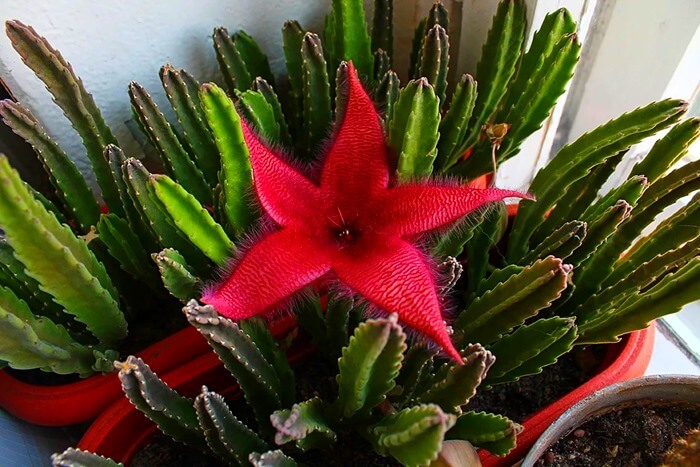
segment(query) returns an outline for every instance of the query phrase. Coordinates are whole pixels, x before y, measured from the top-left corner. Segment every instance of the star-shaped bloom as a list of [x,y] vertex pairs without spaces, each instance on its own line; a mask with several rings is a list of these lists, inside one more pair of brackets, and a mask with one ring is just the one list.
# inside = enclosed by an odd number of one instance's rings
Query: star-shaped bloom
[[421,234],[450,226],[481,205],[508,197],[523,197],[521,192],[496,189],[478,189],[456,185],[442,186],[431,181],[398,186],[392,178],[391,165],[379,116],[370,98],[363,88],[353,66],[349,63],[346,101],[343,113],[322,164],[318,180],[310,180],[268,146],[244,122],[242,131],[249,150],[255,191],[262,207],[278,228],[260,239],[249,248],[223,280],[205,291],[202,301],[214,306],[220,314],[233,319],[244,319],[267,312],[319,279],[338,281],[383,311],[398,314],[400,321],[433,340],[459,363],[461,358],[451,342],[443,316],[432,261],[412,243]]

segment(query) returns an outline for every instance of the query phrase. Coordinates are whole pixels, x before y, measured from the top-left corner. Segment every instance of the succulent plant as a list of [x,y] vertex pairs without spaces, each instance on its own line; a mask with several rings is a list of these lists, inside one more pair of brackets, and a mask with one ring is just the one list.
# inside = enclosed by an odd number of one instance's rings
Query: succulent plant
[[0,225],[4,233],[1,239],[0,291],[3,303],[0,309],[0,358],[16,369],[39,369],[63,374],[76,373],[84,377],[96,371],[108,371],[128,331],[155,318],[143,312],[152,306],[177,310],[177,302],[169,298],[168,291],[181,298],[185,290],[192,292],[229,254],[234,244],[197,200],[212,202],[217,171],[220,163],[213,136],[203,119],[203,111],[198,99],[199,85],[188,74],[165,67],[162,80],[188,138],[187,147],[196,152],[196,157],[184,151],[179,138],[138,85],[130,87],[135,111],[148,133],[161,142],[164,165],[179,183],[165,175],[151,175],[137,159],[126,158],[95,104],[68,62],[43,38],[30,27],[16,21],[7,22],[7,33],[16,51],[43,82],[82,139],[102,195],[103,208],[71,160],[25,107],[10,100],[0,101],[0,117],[13,131],[33,145],[56,191],[56,205],[24,183],[3,156],[0,160]]
[[[463,153],[473,107],[481,113],[476,125],[480,128],[494,102],[483,105],[476,96],[474,80],[466,74],[458,85],[452,105],[448,107],[447,65],[449,56],[447,13],[442,4],[436,4],[416,32],[411,81],[401,90],[396,73],[391,70],[391,2],[377,2],[372,39],[368,34],[361,2],[334,2],[322,36],[304,31],[298,23],[288,21],[283,28],[285,56],[289,72],[289,96],[278,96],[267,59],[252,38],[240,30],[231,37],[223,27],[214,31],[215,51],[226,83],[237,104],[237,109],[223,90],[212,83],[201,86],[190,74],[167,65],[160,70],[162,84],[178,122],[168,122],[143,87],[133,82],[128,88],[135,120],[155,148],[156,162],[140,154],[124,155],[88,91],[63,56],[30,27],[14,20],[7,23],[8,36],[25,63],[40,77],[82,139],[100,189],[104,211],[76,167],[25,107],[11,100],[0,103],[0,115],[10,128],[33,145],[56,190],[56,205],[21,182],[5,163],[3,178],[12,180],[2,200],[7,209],[0,217],[6,236],[5,250],[8,256],[1,282],[14,305],[3,309],[3,322],[8,331],[0,358],[16,368],[33,368],[85,375],[104,369],[127,332],[126,315],[134,328],[140,325],[133,310],[143,306],[137,298],[145,287],[168,307],[166,289],[183,301],[197,291],[226,260],[240,238],[257,222],[259,214],[246,195],[252,182],[239,114],[267,139],[303,161],[312,161],[321,146],[339,106],[336,71],[342,60],[351,60],[372,88],[377,101],[385,110],[388,140],[399,156],[397,179],[405,180],[462,166],[457,153]],[[517,2],[499,13],[522,30],[524,22],[522,6]],[[45,324],[65,336],[58,340],[48,337],[39,328]],[[69,280],[46,271],[85,270]],[[49,243],[53,257],[37,254],[46,248],[45,237],[50,234],[57,240]],[[41,219],[42,237],[29,229],[32,218]],[[167,175],[151,174],[139,159],[153,167],[163,166]],[[504,49],[494,34],[489,47]],[[42,348],[47,345],[57,351],[50,358]],[[484,74],[495,72],[488,63],[480,67]],[[549,101],[552,106],[557,97],[549,93]],[[90,310],[97,302],[100,313]]]
[[[529,190],[537,199],[522,201],[506,239],[509,218],[502,207],[477,213],[471,221],[425,242],[449,281],[444,293],[456,286],[462,310],[454,316],[452,341],[462,362],[448,362],[427,344],[406,345],[406,333],[393,317],[360,321],[365,309],[333,296],[325,310],[317,296],[294,306],[300,327],[308,331],[321,356],[339,361],[335,390],[323,398],[297,399],[293,375],[283,353],[285,344],[275,343],[260,318],[231,322],[209,306],[187,305],[187,317],[204,334],[237,381],[255,415],[257,433],[244,425],[219,396],[205,388],[193,402],[166,387],[144,362],[132,357],[117,365],[125,392],[166,433],[238,464],[293,465],[290,456],[331,445],[345,430],[354,429],[381,455],[391,455],[406,465],[422,465],[435,458],[445,439],[462,439],[501,455],[511,449],[519,426],[501,416],[469,412],[468,401],[478,386],[490,387],[535,374],[577,345],[611,342],[698,297],[698,250],[697,199],[640,238],[663,209],[699,189],[697,162],[674,168],[699,133],[699,119],[680,121],[687,105],[681,101],[666,100],[629,112],[566,145],[536,177]],[[498,8],[474,78],[467,74],[449,84],[449,26],[446,8],[437,2],[415,30],[409,82],[402,87],[392,65],[391,1],[376,0],[371,36],[360,0],[334,1],[322,34],[313,34],[292,20],[283,26],[284,53],[289,74],[289,93],[278,93],[266,57],[248,34],[215,29],[214,48],[230,95],[210,82],[201,86],[186,72],[165,66],[160,75],[180,125],[169,124],[143,88],[133,82],[129,90],[136,120],[153,143],[169,176],[150,174],[140,162],[105,144],[105,156],[115,179],[109,213],[100,218],[97,230],[125,271],[140,274],[157,267],[168,290],[183,302],[197,293],[214,265],[221,265],[260,215],[245,197],[253,182],[243,119],[254,131],[304,164],[313,162],[343,105],[343,61],[351,59],[384,114],[386,141],[397,155],[395,179],[405,181],[437,174],[471,178],[494,171],[500,163],[517,155],[522,141],[541,126],[571,77],[580,51],[572,18],[564,9],[548,15],[525,52],[525,14],[522,0],[504,0]],[[668,127],[669,131],[622,184],[603,194],[602,188],[630,146]],[[88,454],[72,450],[57,458],[80,464]],[[65,208],[61,209],[86,231],[94,217],[81,222]],[[97,123],[89,129],[111,143]],[[489,254],[500,242],[507,255]],[[47,138],[33,137],[36,146]],[[464,278],[457,281],[463,263]]]
[[[300,317],[319,348],[316,360],[338,361],[334,388],[318,396],[300,400],[295,389],[295,376],[284,354],[284,344],[273,340],[263,320],[255,318],[235,322],[220,316],[211,305],[200,306],[193,300],[184,309],[190,323],[205,336],[226,367],[236,378],[247,404],[252,410],[257,427],[253,430],[241,421],[240,407],[232,410],[223,397],[204,386],[194,401],[182,396],[168,387],[143,361],[133,356],[116,363],[123,389],[130,401],[156,423],[161,430],[175,439],[213,454],[225,462],[235,465],[295,465],[294,456],[302,462],[310,451],[328,449],[352,433],[380,456],[392,456],[403,465],[426,465],[437,457],[445,440],[464,440],[498,454],[506,454],[514,445],[520,426],[501,416],[462,409],[473,395],[494,362],[493,354],[477,344],[464,347],[461,364],[433,360],[436,352],[424,346],[407,347],[407,337],[395,316],[362,321],[348,338],[353,315],[362,312],[349,300],[330,300],[323,315],[318,296],[305,301]],[[54,458],[55,466],[70,460],[77,465],[92,465],[83,452],[71,450]]]
[[[89,292],[119,299],[107,281],[119,268],[161,291],[163,285],[180,300],[188,300],[239,245],[261,215],[245,196],[254,183],[242,119],[269,143],[285,151],[300,165],[313,163],[342,108],[343,61],[351,60],[382,110],[387,144],[396,152],[396,179],[403,182],[436,174],[469,179],[495,171],[500,163],[517,155],[522,142],[542,125],[571,77],[580,52],[575,23],[565,9],[548,14],[525,51],[525,13],[522,0],[501,1],[474,77],[466,74],[449,83],[449,17],[443,5],[437,2],[415,30],[408,83],[402,87],[392,64],[392,1],[376,0],[373,27],[368,29],[361,0],[334,0],[322,34],[313,34],[292,20],[283,26],[284,53],[289,77],[288,94],[277,88],[264,54],[248,34],[215,29],[214,47],[231,99],[222,88],[210,83],[201,86],[186,72],[165,66],[160,76],[178,122],[169,123],[143,88],[134,83],[128,88],[136,119],[155,148],[168,175],[152,174],[136,159],[122,154],[94,105],[67,63],[36,32],[16,22],[7,26],[26,62],[42,77],[84,140],[109,212],[98,217],[83,185],[68,182],[80,176],[26,110],[7,102],[0,107],[7,123],[36,146],[61,195],[58,208],[27,189],[10,168],[5,168],[8,220],[0,213],[0,223],[7,232],[12,261],[0,273],[18,330],[27,322],[38,338],[19,336],[8,349],[19,348],[40,362],[33,367],[49,368],[56,358],[43,349],[59,348],[70,362],[98,349],[100,366],[91,360],[79,373],[106,366],[108,341],[118,339],[119,308],[93,323],[88,312],[52,292],[61,288],[28,265],[40,247],[26,233],[27,210],[58,242],[57,250],[70,253],[95,289],[80,289],[79,300],[90,301]],[[523,200],[509,230],[507,212],[501,207],[477,213],[472,220],[425,241],[425,248],[448,270],[461,310],[453,318],[453,344],[471,364],[450,363],[422,344],[403,349],[405,331],[390,319],[373,320],[345,329],[349,312],[329,306],[324,316],[319,305],[296,307],[300,326],[309,330],[317,346],[340,358],[336,398],[295,402],[286,362],[257,319],[233,323],[206,307],[189,306],[190,315],[239,382],[255,412],[261,434],[253,435],[223,409],[219,398],[206,391],[193,403],[162,387],[144,363],[129,358],[120,373],[132,401],[177,439],[185,435],[229,459],[263,465],[285,465],[287,454],[271,448],[270,435],[301,450],[328,444],[346,424],[356,424],[377,450],[408,464],[426,464],[449,433],[497,453],[506,453],[518,427],[503,417],[459,414],[480,380],[486,388],[537,373],[577,345],[611,342],[700,297],[698,251],[698,197],[644,236],[662,210],[700,188],[698,162],[674,168],[700,133],[700,119],[681,120],[687,104],[669,99],[631,111],[566,145],[535,178],[529,190],[537,200]],[[605,193],[602,188],[633,143],[670,128],[622,184]],[[247,447],[242,455],[212,435],[212,411],[223,418],[221,430],[234,430]],[[353,370],[369,376],[361,392],[346,383]],[[95,224],[99,236],[86,251],[75,234],[88,234]],[[409,434],[426,434],[427,448],[412,450]],[[105,345],[78,340],[97,326]],[[478,378],[466,374],[476,361],[491,362]],[[137,387],[149,383],[159,398],[145,397]],[[502,439],[483,437],[475,429],[509,434]],[[356,352],[377,357],[353,366]],[[250,358],[263,369],[250,376]],[[463,280],[454,280],[460,263],[465,265]],[[387,369],[375,382],[374,364]],[[65,312],[81,317],[77,325]],[[506,255],[490,254],[498,246]]]

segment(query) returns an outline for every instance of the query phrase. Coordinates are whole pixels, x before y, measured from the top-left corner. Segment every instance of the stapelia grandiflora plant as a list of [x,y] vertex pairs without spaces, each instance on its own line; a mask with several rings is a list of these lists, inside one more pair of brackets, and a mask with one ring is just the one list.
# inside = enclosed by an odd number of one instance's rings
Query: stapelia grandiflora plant
[[[286,342],[275,342],[262,319],[256,317],[235,322],[219,315],[211,305],[199,306],[194,300],[184,308],[189,321],[206,337],[228,370],[234,375],[257,424],[255,431],[241,422],[242,406],[229,406],[222,396],[204,387],[194,400],[179,395],[158,378],[142,360],[131,356],[123,363],[115,362],[124,391],[133,404],[153,420],[164,433],[232,465],[295,466],[297,460],[308,465],[334,465],[327,452],[337,443],[341,453],[353,450],[367,457],[357,459],[358,465],[377,456],[390,456],[403,465],[427,465],[439,456],[443,446],[465,441],[498,454],[505,454],[513,447],[520,426],[501,416],[461,409],[470,399],[494,362],[493,355],[479,344],[469,345],[462,350],[459,364],[442,359],[429,365],[436,352],[423,344],[407,347],[407,337],[395,315],[361,322],[348,339],[348,331],[363,311],[349,299],[330,300],[322,316],[318,296],[305,300],[302,312],[320,324],[312,335],[320,349],[316,359],[338,372],[323,375],[321,385],[317,374],[312,381],[301,380],[299,366],[292,370],[283,352]],[[111,460],[82,451],[70,449],[53,457],[54,465],[116,465]]]
[[[289,76],[289,94],[279,94],[267,60],[251,36],[217,27],[212,40],[229,94],[212,83],[199,87],[192,77],[167,65],[160,74],[182,130],[167,122],[143,88],[133,82],[129,89],[135,115],[173,179],[150,175],[133,158],[121,164],[127,180],[136,184],[137,211],[168,248],[156,256],[172,292],[184,300],[197,294],[202,283],[171,229],[183,232],[209,258],[222,265],[261,214],[243,196],[253,187],[263,210],[273,221],[225,271],[221,281],[204,289],[203,300],[214,306],[190,303],[185,310],[190,322],[203,332],[239,384],[256,417],[256,432],[244,427],[219,397],[205,388],[193,402],[169,390],[138,358],[117,364],[126,394],[165,432],[237,464],[292,465],[289,456],[306,463],[311,452],[353,435],[369,442],[376,452],[409,465],[429,463],[453,437],[504,455],[513,445],[518,426],[504,418],[470,411],[468,401],[481,381],[486,388],[537,373],[577,345],[610,342],[699,297],[697,198],[653,229],[648,229],[660,211],[699,189],[700,173],[697,162],[674,168],[698,135],[699,119],[680,121],[688,105],[676,99],[659,102],[631,111],[566,145],[535,178],[505,238],[508,217],[502,206],[477,213],[470,224],[447,227],[485,197],[464,187],[464,180],[490,172],[518,153],[523,140],[542,125],[570,79],[580,51],[573,20],[565,9],[547,15],[526,51],[524,6],[521,0],[505,0],[499,5],[474,77],[450,69],[449,16],[443,5],[437,2],[415,30],[408,81],[402,88],[392,65],[392,1],[376,0],[370,37],[361,0],[333,1],[322,35],[314,34],[292,20],[283,27],[284,53]],[[292,309],[337,378],[330,389],[301,387],[303,367],[296,368],[297,391],[282,351],[288,344],[273,341],[258,316],[285,304]],[[621,184],[606,192],[602,189],[631,145],[668,127],[669,131]],[[350,60],[381,114],[389,158],[385,155],[373,109],[358,122],[347,96],[360,95],[359,107],[373,107],[344,62]],[[451,286],[457,289],[451,337],[438,310]],[[390,316],[361,322],[367,304],[349,304],[347,288]],[[314,294],[290,306],[287,298],[308,285],[319,293],[331,288],[328,307]],[[432,174],[460,177],[461,185],[420,182]],[[402,322],[417,330],[422,338],[408,349]],[[412,246],[421,232],[440,227],[443,235],[420,239],[422,255]],[[308,168],[324,146],[328,149],[318,173]],[[56,459],[88,458],[90,454],[71,451]],[[429,341],[437,342],[453,360],[446,360]],[[205,158],[216,149],[221,168]],[[334,113],[339,123],[326,145]],[[429,270],[449,278],[442,287]],[[441,204],[454,193],[464,193],[453,203]],[[214,189],[208,195],[202,179]]]
[[[26,107],[10,99],[0,102],[0,117],[7,126],[33,146],[56,192],[49,199],[23,182],[4,156],[0,156],[0,269],[0,361],[15,369],[35,369],[62,374],[90,375],[96,371],[109,371],[130,330],[135,335],[129,347],[142,347],[165,335],[151,330],[173,331],[187,324],[179,320],[178,303],[168,292],[185,300],[191,298],[202,278],[208,278],[230,249],[201,251],[195,232],[178,228],[177,211],[192,205],[196,199],[166,175],[150,175],[140,161],[126,158],[92,98],[67,61],[41,36],[20,21],[7,21],[7,36],[26,65],[41,79],[82,139],[102,195],[102,207],[75,165]],[[181,181],[203,201],[212,200],[213,186],[198,192],[193,181],[203,174],[189,155],[168,157],[170,173],[188,171]],[[189,76],[173,72],[165,75],[164,82],[182,85]],[[205,168],[218,167],[218,151],[197,162]],[[181,113],[195,110],[195,104],[183,102],[181,94],[175,94]],[[196,136],[214,141],[204,126]],[[214,231],[223,245],[231,245],[222,232]],[[169,317],[159,311],[173,310]]]
[[456,362],[461,362],[460,354],[452,345],[443,316],[434,275],[434,264],[411,242],[423,233],[450,226],[470,212],[490,202],[524,195],[511,190],[475,189],[465,185],[443,186],[431,181],[397,185],[392,176],[391,165],[380,120],[373,103],[361,84],[352,63],[338,68],[347,89],[338,90],[347,98],[319,174],[311,180],[286,162],[255,135],[247,124],[243,124],[243,133],[250,157],[256,194],[264,210],[281,228],[264,236],[251,246],[233,268],[233,272],[220,283],[208,289],[202,299],[226,317],[238,320],[262,314],[312,283],[327,276],[362,296],[377,309],[397,314],[401,322],[437,342]]

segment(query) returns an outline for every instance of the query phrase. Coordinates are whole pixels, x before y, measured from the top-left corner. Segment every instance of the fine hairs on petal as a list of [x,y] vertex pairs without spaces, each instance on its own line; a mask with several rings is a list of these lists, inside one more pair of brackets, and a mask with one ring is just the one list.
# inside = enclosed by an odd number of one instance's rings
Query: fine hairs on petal
[[[434,351],[439,357],[448,360],[452,359],[441,346],[423,332],[403,323],[399,320],[401,327],[407,338],[407,343],[411,346],[422,344],[429,350]],[[362,297],[358,297],[355,301],[364,304],[363,318],[368,319],[389,318],[390,314],[386,311],[377,307],[370,303]]]
[[[336,106],[334,113],[335,117],[334,121],[330,128],[328,136],[321,141],[315,157],[314,156],[309,164],[312,176],[309,178],[316,183],[320,180],[320,174],[327,157],[328,157],[342,127],[344,122],[349,94],[349,68],[353,63],[350,61],[342,61],[339,66],[336,78],[337,87],[337,91],[340,91],[335,100]],[[387,153],[389,165],[392,173],[396,171],[397,163],[392,156],[393,152],[391,148],[387,147]],[[372,101],[378,115],[384,115],[377,107],[376,103]],[[364,80],[362,84],[365,90],[371,88]]]
[[[397,314],[404,327],[411,327],[427,341],[433,342],[460,365],[463,361],[452,343],[445,316],[454,308],[447,286],[450,278],[426,252],[428,244],[416,249],[416,239],[448,229],[480,206],[507,196],[523,196],[519,192],[490,189],[481,191],[451,179],[427,179],[409,186],[397,187],[379,114],[351,64],[341,65],[336,123],[316,165],[301,165],[285,152],[271,148],[243,120],[244,133],[250,152],[255,192],[267,214],[243,241],[234,258],[219,271],[220,281],[206,287],[203,301],[220,307],[223,315],[239,319],[260,315],[272,319],[287,311],[321,284],[330,284],[335,295],[355,297],[361,291],[369,314]],[[354,219],[344,220],[340,210],[353,211]],[[305,176],[310,172],[318,172],[317,182]],[[340,222],[328,214],[336,211],[340,214]]]
[[[327,284],[327,293],[331,296],[343,299],[353,300],[355,309],[360,308],[364,310],[362,314],[365,319],[380,318],[387,318],[392,313],[377,306],[345,284],[335,279],[331,273]],[[432,339],[420,331],[406,324],[399,319],[399,323],[407,335],[409,342],[420,343],[425,343],[428,348],[437,351],[442,358],[451,359],[444,349]],[[439,294],[441,299],[441,311],[443,319],[447,325],[451,324],[458,311],[457,301],[453,299],[451,291],[445,291],[446,293]],[[430,270],[437,288],[441,289],[447,284],[448,280],[439,270],[434,258],[419,248],[424,257],[426,264],[430,266]]]
[[[291,152],[291,148],[284,148],[277,142],[271,141],[264,137],[253,124],[247,121],[239,111],[241,123],[251,130],[262,144],[272,152],[276,157],[299,173],[303,175],[310,180],[316,182],[320,168],[314,160],[309,163],[302,161]],[[259,200],[254,195],[256,205],[259,205]]]

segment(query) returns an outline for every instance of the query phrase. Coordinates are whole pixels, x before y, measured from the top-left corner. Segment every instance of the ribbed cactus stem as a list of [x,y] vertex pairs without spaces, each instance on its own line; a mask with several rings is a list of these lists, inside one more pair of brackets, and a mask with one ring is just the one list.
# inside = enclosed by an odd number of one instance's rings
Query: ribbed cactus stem
[[245,465],[251,453],[268,449],[268,445],[253,431],[243,424],[231,411],[222,396],[211,391],[204,385],[194,404],[199,422],[209,447],[218,457],[240,465]]
[[268,361],[250,336],[232,321],[219,315],[212,306],[200,306],[193,299],[183,309],[189,322],[197,328],[205,337],[224,363],[225,367],[232,373],[237,380],[249,405],[253,408],[261,430],[266,432],[271,430],[269,416],[276,410],[282,408],[282,401],[289,395],[273,365]]
[[373,51],[377,52],[380,48],[385,51],[389,59],[393,54],[393,0],[375,0],[374,5],[372,36],[371,42]]
[[338,361],[339,373],[337,378],[338,388],[338,396],[333,409],[338,417],[348,419],[358,415],[362,416],[384,401],[387,393],[394,389],[396,376],[398,375],[406,345],[406,336],[397,322],[398,318],[395,314],[386,319],[369,320],[359,325],[350,339],[348,346],[343,349],[342,356]]
[[324,57],[320,39],[316,34],[306,33],[303,38],[301,51],[303,71],[303,110],[305,149],[307,159],[313,156],[319,148],[319,144],[327,135],[330,127],[331,117],[331,104],[329,82],[325,58]]
[[437,23],[428,32],[424,39],[419,58],[418,72],[417,73],[419,77],[425,77],[433,86],[442,106],[445,104],[445,96],[447,85],[447,78],[449,58],[449,39],[446,30]]
[[45,131],[29,110],[10,100],[2,100],[0,104],[0,117],[15,133],[27,141],[36,151],[53,185],[65,211],[78,223],[80,230],[84,233],[89,231],[90,226],[96,225],[100,212],[99,207],[91,190],[75,165],[64,152]]
[[512,333],[503,337],[488,349],[496,356],[496,361],[489,372],[485,381],[487,385],[492,385],[515,381],[523,376],[540,373],[543,367],[555,363],[559,357],[568,352],[572,347],[578,336],[576,326],[573,318],[552,317],[537,320],[530,324],[522,326]]
[[160,272],[163,284],[170,293],[184,303],[186,303],[198,294],[202,285],[201,281],[187,265],[185,258],[175,250],[171,249],[165,249],[162,251],[151,255]]
[[198,422],[197,414],[191,399],[182,396],[172,389],[154,373],[142,359],[130,355],[124,362],[115,362],[114,367],[119,371],[118,376],[124,392],[132,404],[158,425],[159,429],[176,440],[201,449],[206,449],[206,444]]
[[187,258],[189,264],[200,274],[206,274],[209,263],[204,255],[185,238],[174,225],[169,215],[156,196],[149,182],[150,174],[140,162],[133,158],[128,158],[124,163],[124,170],[130,195],[134,203],[138,208],[145,221],[157,237],[161,247],[174,248]]
[[272,86],[261,77],[257,77],[254,81],[253,86],[253,90],[257,91],[267,102],[270,106],[273,112],[274,117],[279,127],[279,139],[281,144],[290,149],[292,145],[292,141],[289,128],[286,121],[280,101]]
[[[556,300],[567,287],[572,275],[572,268],[560,259],[550,256],[516,271],[509,271],[502,280],[495,283],[485,291],[479,290],[479,295],[457,319],[454,325],[456,332],[462,345],[479,341],[486,345],[496,342],[499,338],[549,306]],[[491,275],[497,275],[497,271]],[[507,292],[508,298],[504,297]]]
[[151,141],[158,151],[170,174],[201,202],[211,204],[211,191],[202,173],[181,143],[173,128],[160,111],[150,96],[143,87],[135,82],[129,84],[129,93],[133,109],[141,124]]
[[105,122],[91,95],[84,87],[81,80],[74,72],[72,67],[50,43],[32,28],[16,20],[6,22],[6,30],[12,44],[24,62],[44,83],[56,102],[79,134],[82,140],[96,176],[97,182],[101,189],[104,200],[112,212],[121,213],[116,184],[107,162],[102,155],[106,144],[118,144],[111,131]]
[[440,124],[440,137],[437,149],[436,167],[441,171],[448,169],[460,160],[466,149],[462,143],[466,136],[468,123],[472,115],[477,95],[477,83],[471,75],[465,73],[460,80],[453,95],[448,109]]
[[393,70],[389,70],[380,81],[377,89],[375,92],[375,99],[383,112],[385,126],[393,112],[393,108],[398,98],[400,89],[400,82],[397,74]]
[[213,37],[213,41],[217,60],[229,91],[239,90],[244,91],[250,88],[253,78],[247,69],[239,50],[235,47],[233,39],[229,34],[226,28],[220,27],[214,30]]
[[295,404],[289,409],[276,411],[271,417],[272,424],[277,431],[275,435],[275,443],[279,445],[285,444],[291,441],[295,441],[298,448],[303,451],[315,448],[328,448],[336,441],[337,435],[328,425],[326,413],[327,409],[319,398],[313,398],[299,404]]
[[217,175],[220,165],[218,150],[206,122],[199,97],[199,83],[183,69],[176,70],[170,65],[164,65],[160,71],[160,78],[167,96],[175,112],[177,118],[183,130],[184,135],[192,151],[197,166],[201,171],[210,186],[214,186],[218,182]]
[[72,448],[68,448],[67,450],[61,453],[52,454],[51,459],[53,467],[123,467],[123,463],[118,463],[106,457],[78,449]]
[[139,238],[126,221],[114,214],[101,215],[100,220],[97,224],[97,235],[106,246],[109,252],[119,263],[121,268],[136,278],[142,281],[154,290],[160,290],[158,278],[146,252]]
[[656,132],[675,123],[687,109],[687,102],[669,99],[642,107],[618,117],[588,133],[561,149],[552,161],[537,174],[530,187],[531,193],[537,198],[536,202],[522,202],[509,240],[508,259],[515,263],[525,255],[530,238],[540,222],[544,220],[546,212],[555,205],[567,187],[584,177],[593,167],[625,150],[631,145]]
[[[82,239],[76,238],[68,226],[60,224],[32,195],[5,157],[0,157],[0,216],[3,230],[16,258],[24,264],[28,275],[35,279],[44,291],[52,295],[55,301],[64,307],[67,312],[86,325],[91,332],[101,341],[108,344],[125,337],[127,330],[126,320],[117,303],[118,295],[102,263],[98,261]],[[32,218],[32,222],[27,222],[27,214]]]
[[373,76],[376,81],[381,80],[384,76],[391,68],[391,62],[388,54],[383,49],[379,49],[374,52],[374,67]]
[[303,64],[301,52],[302,42],[305,32],[297,21],[286,21],[282,29],[283,47],[287,71],[289,78],[289,100],[288,105],[291,110],[289,114],[290,118],[289,122],[290,126],[290,130],[295,141],[299,139],[303,131],[302,119],[303,115],[303,98],[304,92],[303,75]]
[[389,125],[389,142],[399,156],[397,172],[400,179],[405,180],[431,174],[433,169],[433,162],[436,155],[436,147],[439,136],[438,127],[440,118],[439,113],[439,100],[435,94],[434,90],[425,77],[410,82],[401,91],[392,111],[392,116]]
[[0,286],[0,332],[3,337],[3,344],[0,348],[0,359],[7,361],[11,368],[20,369],[39,369],[60,374],[77,373],[84,376],[90,375],[93,371],[96,356],[90,347],[82,345],[73,339],[64,327],[56,324],[48,318],[35,316],[29,309],[26,303],[18,298],[10,289]]
[[477,412],[471,411],[462,414],[458,417],[454,426],[444,437],[448,440],[464,440],[468,441],[474,445],[487,450],[496,455],[505,455],[516,445],[516,436],[523,431],[523,427],[502,416],[483,412]]
[[439,405],[447,412],[458,411],[460,407],[467,404],[472,397],[476,394],[476,390],[486,376],[489,369],[493,364],[495,359],[491,353],[479,344],[469,344],[461,353],[463,358],[462,365],[451,364],[450,368],[443,379],[438,380],[422,395],[417,399],[422,403],[434,403]]
[[585,222],[577,221],[571,221],[562,225],[529,252],[519,263],[523,265],[530,263],[539,258],[543,258],[549,255],[553,255],[562,259],[566,259],[581,246],[587,234],[588,226]]
[[223,209],[230,228],[239,236],[256,220],[257,214],[247,201],[247,193],[252,189],[252,178],[251,165],[247,147],[244,141],[240,118],[231,100],[226,94],[224,90],[211,83],[205,83],[201,89],[201,98],[204,108],[207,121],[212,131],[221,156],[221,170],[219,174]]
[[[509,83],[515,72],[525,34],[525,12],[522,0],[509,0],[500,3],[483,47],[475,78],[479,84],[479,92],[464,146],[468,149],[478,142],[484,124],[491,122],[494,114],[507,91]],[[481,173],[462,173],[462,175],[473,177]]]
[[442,448],[445,433],[455,425],[456,416],[445,413],[437,404],[423,404],[402,410],[385,418],[371,429],[371,435],[373,442],[380,453],[390,454],[404,465],[427,465],[437,458]]

